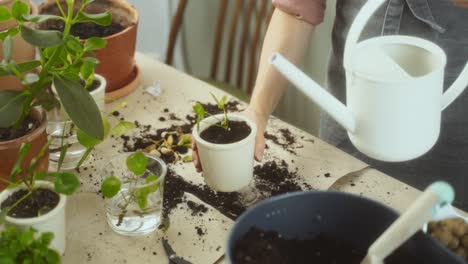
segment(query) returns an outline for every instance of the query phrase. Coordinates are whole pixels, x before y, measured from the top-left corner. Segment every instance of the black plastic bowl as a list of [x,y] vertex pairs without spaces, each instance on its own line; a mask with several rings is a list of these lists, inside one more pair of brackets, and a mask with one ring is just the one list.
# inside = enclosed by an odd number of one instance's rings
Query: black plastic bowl
[[[287,239],[299,238],[304,239],[311,239],[321,233],[350,243],[358,249],[367,249],[385,229],[397,219],[398,213],[387,206],[366,198],[350,194],[338,192],[329,192],[313,191],[292,193],[271,198],[260,203],[240,216],[230,233],[228,240],[226,256],[229,263],[233,263],[234,249],[236,242],[242,238],[253,226],[266,230],[272,230],[277,232]],[[430,264],[435,263],[441,264],[465,263],[461,258],[457,257],[425,234],[419,232],[397,250],[401,253],[416,256],[420,263]]]

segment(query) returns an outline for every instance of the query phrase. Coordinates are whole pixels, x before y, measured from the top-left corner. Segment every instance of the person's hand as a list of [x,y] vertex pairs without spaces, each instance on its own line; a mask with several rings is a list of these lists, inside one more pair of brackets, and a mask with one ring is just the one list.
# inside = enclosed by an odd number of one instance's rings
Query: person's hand
[[452,2],[457,6],[465,8],[468,8],[468,0],[448,0]]
[[[265,148],[265,141],[264,134],[268,119],[268,116],[262,115],[251,106],[250,106],[241,113],[247,117],[257,125],[255,152],[254,156],[255,160],[260,161],[263,159],[263,155]],[[193,162],[197,172],[201,172],[202,168],[198,152],[196,142],[192,136],[192,152]]]

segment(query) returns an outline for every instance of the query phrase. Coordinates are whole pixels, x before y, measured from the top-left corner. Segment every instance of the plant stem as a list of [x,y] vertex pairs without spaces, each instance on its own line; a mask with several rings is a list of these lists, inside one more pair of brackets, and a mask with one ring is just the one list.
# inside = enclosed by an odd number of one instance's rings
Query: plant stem
[[86,151],[80,160],[76,167],[77,170],[84,162],[90,154],[94,148],[87,148]]
[[7,215],[11,210],[17,206],[28,197],[32,194],[32,190],[29,190],[27,194],[22,197],[16,202],[11,206],[9,207],[5,210],[6,212],[5,214]]

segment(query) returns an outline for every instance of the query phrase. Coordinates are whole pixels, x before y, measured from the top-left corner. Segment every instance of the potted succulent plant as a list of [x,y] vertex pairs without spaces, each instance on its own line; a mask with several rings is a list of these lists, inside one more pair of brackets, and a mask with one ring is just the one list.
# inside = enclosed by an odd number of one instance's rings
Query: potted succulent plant
[[[107,41],[107,47],[95,52],[100,63],[97,69],[97,73],[102,75],[107,81],[107,85],[106,92],[113,98],[126,94],[136,87],[138,74],[138,70],[136,66],[134,57],[136,48],[137,30],[139,18],[137,10],[126,1],[112,0],[95,0],[88,3],[84,9],[81,9],[80,1],[77,1],[74,6],[74,12],[83,11],[90,15],[108,12],[112,13],[112,23],[106,25],[102,25],[90,23],[79,23],[72,26],[71,31],[72,35],[78,37],[83,41],[95,37],[101,37]],[[67,7],[66,0],[48,0],[39,6],[39,14],[56,15],[60,14],[60,9]],[[56,20],[49,20],[41,24],[41,29],[62,31],[65,27],[63,22]]]
[[56,250],[50,248],[50,244],[54,236],[53,233],[48,232],[37,235],[37,231],[31,228],[26,230],[20,230],[13,226],[6,226],[4,231],[0,233],[0,263],[41,263],[56,264],[60,263],[60,256]]
[[[0,221],[3,221],[20,229],[25,230],[32,228],[40,233],[51,232],[55,235],[50,246],[61,254],[65,252],[65,217],[66,195],[70,195],[77,191],[80,186],[80,182],[74,174],[66,172],[47,173],[46,171],[35,171],[36,163],[47,150],[48,143],[32,161],[28,168],[22,168],[21,164],[22,160],[30,150],[32,144],[26,143],[21,146],[18,154],[18,160],[11,172],[9,180],[1,179],[9,185],[8,188],[0,193]],[[54,182],[46,181],[47,178],[53,178]]]
[[[13,39],[14,52],[11,58],[18,63],[20,63],[33,60],[35,57],[35,48],[19,36],[15,36]],[[8,89],[21,90],[23,87],[21,83],[18,79],[13,76],[0,76],[0,90],[4,89]],[[17,26],[16,21],[12,20],[0,20],[0,32],[7,30],[13,27]],[[0,0],[0,6],[4,8],[10,9],[15,1],[16,0]],[[30,0],[22,0],[30,6],[30,14],[37,14],[38,10],[36,5]],[[4,58],[2,50],[0,48],[0,62]]]
[[193,130],[193,136],[197,146],[199,155],[203,170],[205,182],[214,190],[224,192],[228,192],[239,191],[250,184],[253,178],[254,154],[256,126],[253,122],[243,115],[227,113],[225,106],[228,97],[223,97],[220,101],[213,95],[219,109],[223,111],[223,114],[215,115],[209,115],[199,102],[194,106],[194,110],[198,117],[196,126]]
[[[83,22],[91,22],[106,25],[110,23],[112,19],[109,13],[96,14],[90,15],[82,11],[75,14],[71,12],[61,12],[60,16],[30,14],[30,6],[20,1],[16,1],[9,10],[4,7],[0,7],[0,21],[14,20],[18,25],[0,33],[0,38],[3,48],[4,59],[0,64],[0,76],[14,76],[20,80],[24,87],[24,91],[16,91],[4,90],[0,91],[0,159],[7,161],[0,169],[0,176],[6,176],[16,161],[14,156],[22,142],[32,142],[32,150],[22,165],[27,166],[31,158],[37,155],[39,151],[46,142],[46,135],[45,128],[46,118],[43,112],[35,107],[41,107],[47,111],[62,107],[76,127],[94,139],[103,140],[104,136],[104,126],[100,111],[88,89],[93,83],[95,79],[94,74],[99,61],[93,56],[95,51],[100,49],[106,45],[106,41],[99,38],[91,38],[83,42],[70,34],[71,27],[75,24]],[[12,38],[19,35],[30,44],[38,48],[39,59],[22,63],[17,63],[12,59],[13,49],[13,43]],[[65,25],[63,32],[38,30],[29,26],[30,22],[36,24],[50,19],[64,21]],[[48,153],[46,153],[37,168],[47,168]],[[73,7],[76,0],[67,0],[67,5]],[[90,1],[82,1],[82,10]],[[35,69],[40,69],[39,73],[27,73]],[[49,89],[53,83],[56,94]]]

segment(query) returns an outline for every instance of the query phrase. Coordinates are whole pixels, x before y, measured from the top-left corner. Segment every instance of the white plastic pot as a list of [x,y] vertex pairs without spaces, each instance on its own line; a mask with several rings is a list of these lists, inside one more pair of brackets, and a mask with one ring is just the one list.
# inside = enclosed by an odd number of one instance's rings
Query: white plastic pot
[[233,114],[228,114],[228,119],[232,121],[245,121],[251,129],[251,133],[244,139],[238,142],[229,144],[216,144],[208,142],[200,137],[200,133],[212,125],[224,119],[222,114],[209,117],[200,122],[199,132],[196,125],[193,130],[193,136],[196,142],[206,184],[215,191],[224,192],[231,192],[238,191],[247,186],[253,179],[254,156],[256,129],[256,125],[245,116]]
[[[38,217],[28,218],[14,218],[7,216],[6,221],[11,224],[22,230],[28,229],[31,227],[41,233],[50,232],[54,233],[54,238],[51,243],[50,247],[58,251],[61,256],[65,251],[66,236],[65,235],[65,212],[67,196],[59,194],[59,202],[56,207],[46,214]],[[9,190],[5,190],[0,193],[0,204],[12,194],[21,188],[20,187]],[[46,181],[37,181],[37,186],[44,187],[51,190],[54,190],[54,184]]]

